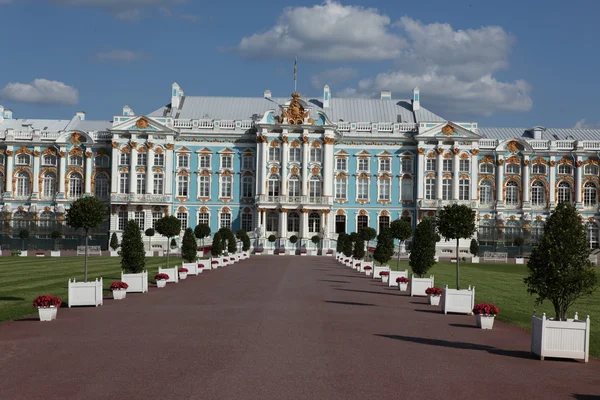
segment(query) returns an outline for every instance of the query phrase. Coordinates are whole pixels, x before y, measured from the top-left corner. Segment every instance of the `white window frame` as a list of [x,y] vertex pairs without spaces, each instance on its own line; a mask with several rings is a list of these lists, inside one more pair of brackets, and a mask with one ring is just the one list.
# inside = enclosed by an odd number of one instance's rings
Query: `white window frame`
[[533,164],[532,168],[532,172],[533,174],[546,175],[547,171],[546,165],[542,164]]
[[413,201],[414,199],[414,183],[412,179],[411,179],[403,178],[405,179],[400,179],[400,201]]
[[381,201],[390,201],[391,199],[391,180],[386,178],[380,178],[378,181],[378,200]]
[[164,193],[164,175],[161,173],[155,173],[157,172],[153,173],[153,194],[156,195],[163,195]]
[[348,179],[346,178],[336,178],[335,181],[335,199],[338,200],[347,200],[347,183]]
[[198,169],[211,169],[211,160],[212,156],[209,154],[199,154],[198,159]]
[[378,164],[379,169],[379,173],[381,173],[386,172],[391,173],[392,167],[392,161],[390,158],[386,157],[384,158],[380,158]]
[[403,157],[401,160],[401,173],[406,174],[412,174],[413,172],[413,159],[410,157]]
[[222,175],[221,177],[220,175],[219,190],[220,198],[232,198],[233,192],[233,177],[230,175]]
[[[55,155],[49,154],[45,154],[42,158],[42,165],[45,166],[56,166],[57,162],[57,158]],[[106,157],[104,156],[99,156],[96,158],[101,157]],[[1,162],[0,162],[1,165],[3,163]]]
[[289,161],[292,163],[300,163],[302,160],[302,152],[300,148],[298,147],[290,147],[289,152]]
[[16,157],[15,164],[18,165],[30,165],[31,161],[31,157],[29,155],[25,154],[18,154]]
[[426,160],[426,171],[428,172],[432,172],[436,171],[437,164],[437,160],[434,158],[429,158],[427,159]]
[[467,159],[459,159],[459,172],[469,173],[470,171],[471,160]]
[[211,177],[208,175],[198,175],[197,180],[197,196],[198,198],[209,199],[211,196]]
[[362,178],[358,177],[357,180],[356,185],[357,183],[356,190],[356,200],[367,201],[369,200],[370,186],[370,179],[368,178]]
[[362,156],[360,157],[362,158],[358,158],[357,163],[357,172],[366,172],[366,173],[370,172],[370,158]]
[[190,155],[186,153],[179,153],[181,154],[177,154],[177,168],[184,169],[189,169],[190,167]]
[[336,171],[341,171],[346,172],[348,169],[348,161],[347,157],[336,157]]
[[176,197],[183,197],[188,198],[189,196],[189,175],[185,175],[181,174],[183,175],[177,175],[177,187],[176,191],[177,195]]
[[481,163],[479,166],[479,172],[482,174],[494,174],[494,165],[491,163]]
[[221,155],[220,160],[220,165],[221,169],[232,169],[233,167],[233,156],[229,154],[225,155]]

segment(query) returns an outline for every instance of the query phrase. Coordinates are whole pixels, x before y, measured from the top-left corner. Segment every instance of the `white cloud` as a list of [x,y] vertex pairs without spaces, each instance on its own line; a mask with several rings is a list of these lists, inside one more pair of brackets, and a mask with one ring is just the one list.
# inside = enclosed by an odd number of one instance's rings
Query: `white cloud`
[[4,88],[0,89],[0,98],[19,103],[57,105],[76,105],[78,102],[78,91],[74,88],[62,82],[43,79],[36,79],[29,83],[24,83],[12,82],[7,84]]
[[578,129],[600,129],[600,122],[592,123],[588,123],[587,124],[586,119],[582,119],[578,121],[577,121],[573,128]]
[[169,6],[187,3],[187,0],[50,0],[55,4],[74,7],[85,7],[102,9],[110,13],[117,19],[125,21],[133,21],[138,20],[142,17],[144,9],[156,10],[162,12]]
[[327,70],[319,74],[315,75],[311,77],[311,86],[315,89],[322,89],[325,84],[332,85],[337,85],[352,79],[358,76],[358,70],[348,67],[341,67],[335,69]]
[[135,51],[120,49],[116,49],[110,51],[97,53],[95,57],[96,61],[103,63],[107,62],[122,63],[128,64],[138,60],[149,59],[148,55],[141,51]]

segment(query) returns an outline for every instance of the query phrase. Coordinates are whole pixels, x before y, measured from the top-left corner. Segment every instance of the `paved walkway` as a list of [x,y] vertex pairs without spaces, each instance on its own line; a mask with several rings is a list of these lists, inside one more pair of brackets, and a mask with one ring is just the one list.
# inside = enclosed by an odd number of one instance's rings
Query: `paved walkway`
[[473,316],[439,314],[421,298],[411,298],[338,264],[332,258],[316,257],[257,256],[249,260],[195,277],[159,290],[152,286],[148,294],[130,294],[125,301],[106,300],[103,307],[60,309],[57,320],[49,323],[23,321],[0,324],[0,399],[24,399],[327,399],[559,399],[566,398],[591,399],[600,394],[600,362],[542,361],[532,359],[529,354],[529,334],[497,321],[492,332],[475,329]]

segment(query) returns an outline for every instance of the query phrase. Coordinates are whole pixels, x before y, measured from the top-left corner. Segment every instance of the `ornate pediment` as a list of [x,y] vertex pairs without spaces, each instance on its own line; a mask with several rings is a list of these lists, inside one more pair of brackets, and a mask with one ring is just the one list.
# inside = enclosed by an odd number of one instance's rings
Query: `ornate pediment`
[[275,120],[277,124],[287,124],[294,125],[311,124],[315,125],[315,121],[309,116],[309,110],[304,108],[301,101],[299,100],[301,96],[299,92],[292,93],[292,99],[287,107],[288,108],[281,107],[282,111],[281,116],[276,117]]

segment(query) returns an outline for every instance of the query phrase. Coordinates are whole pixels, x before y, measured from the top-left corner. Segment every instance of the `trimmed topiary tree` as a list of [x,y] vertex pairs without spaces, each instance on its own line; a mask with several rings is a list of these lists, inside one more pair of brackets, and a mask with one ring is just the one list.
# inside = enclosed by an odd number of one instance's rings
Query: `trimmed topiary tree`
[[143,241],[139,227],[135,220],[129,220],[126,225],[123,233],[120,253],[121,259],[121,266],[124,271],[128,273],[139,273],[143,271],[145,267],[145,253]]
[[24,229],[19,232],[19,238],[21,239],[22,243],[22,250],[24,250],[24,246],[25,240],[26,239],[30,236],[30,232],[26,229]]
[[370,241],[374,240],[377,236],[377,232],[374,228],[368,227],[363,227],[358,230],[358,233],[361,237],[367,244],[367,249],[369,245]]
[[223,246],[224,250],[226,248],[228,253],[235,253],[237,250],[237,245],[235,236],[230,228],[224,227],[219,229],[223,242]]
[[211,232],[210,226],[207,224],[199,224],[194,228],[194,233],[196,238],[201,240],[202,241],[202,245],[203,251],[204,253],[205,239],[205,238],[210,236]]
[[343,254],[347,257],[351,257],[352,256],[353,248],[353,243],[352,236],[350,235],[346,235],[343,239],[343,245],[342,250]]
[[249,235],[246,233],[245,233],[241,240],[242,240],[242,251],[246,252],[247,251],[250,249],[251,241]]
[[365,245],[364,241],[359,234],[358,236],[357,234],[357,238],[353,245],[353,252],[352,257],[355,259],[362,260],[365,256]]
[[150,251],[154,251],[152,249],[151,242],[152,238],[155,234],[155,229],[153,228],[147,228],[145,232],[145,236],[149,237],[149,247]]
[[54,243],[53,245],[54,251],[56,251],[58,242],[62,237],[62,233],[60,231],[56,230],[55,230],[51,232],[51,238],[54,239]]
[[113,232],[110,239],[109,247],[114,251],[116,251],[119,247],[120,246],[116,232]]
[[521,236],[517,236],[514,240],[514,245],[518,247],[519,251],[519,256],[522,256],[522,247],[525,242],[524,238]]
[[319,245],[321,242],[321,237],[318,235],[313,235],[311,238],[311,242],[314,244],[317,249],[318,250],[320,246]]
[[184,235],[182,239],[182,247],[181,245],[182,258],[189,263],[196,261],[197,257],[197,245],[195,236],[193,230],[189,227],[184,231]]
[[72,203],[66,214],[66,221],[67,225],[75,229],[83,228],[85,232],[85,256],[84,279],[87,283],[88,257],[88,239],[90,230],[100,227],[104,221],[107,215],[107,208],[105,204],[96,197],[84,197],[78,199]]
[[[399,250],[403,242],[409,239],[412,234],[412,227],[409,221],[403,219],[399,219],[394,221],[390,224],[390,229],[393,237],[399,241]],[[400,251],[398,251],[398,264],[400,261]]]
[[438,236],[435,231],[435,225],[431,218],[424,218],[416,227],[413,237],[409,259],[409,264],[413,272],[419,277],[423,277],[435,263],[436,244]]
[[452,204],[446,206],[439,212],[437,220],[437,227],[439,234],[448,239],[456,239],[456,288],[460,290],[460,263],[459,240],[469,238],[473,236],[476,230],[475,219],[475,213],[471,208],[465,205]]
[[274,243],[277,239],[275,235],[271,234],[270,236],[269,234],[268,240],[272,245],[272,247],[274,247]]
[[391,259],[393,255],[394,245],[394,239],[391,230],[388,228],[382,228],[377,238],[377,244],[373,256],[376,261],[380,263],[380,265],[385,265]]
[[211,249],[211,255],[214,257],[220,257],[223,251],[223,241],[220,232],[216,232],[213,237],[213,239]]
[[477,257],[479,253],[479,244],[477,240],[473,238],[470,243],[470,248],[469,250],[471,254],[475,257]]
[[536,305],[541,304],[547,299],[554,305],[555,320],[566,321],[568,308],[580,297],[591,295],[596,288],[597,280],[595,269],[589,261],[590,252],[586,229],[575,207],[567,202],[560,202],[548,219],[544,227],[544,231],[537,245],[532,251],[527,265],[530,275],[524,279],[529,295],[536,295]]
[[[298,236],[294,235],[292,235],[289,239],[290,243],[292,243],[294,246],[298,241]],[[294,247],[298,248],[297,247],[297,246]]]
[[176,247],[176,242],[172,238],[180,233],[181,229],[181,221],[174,216],[166,216],[156,221],[155,226],[155,230],[161,235],[167,237],[170,244],[167,248],[167,269],[169,266],[169,262],[170,248],[174,241]]

